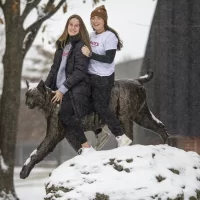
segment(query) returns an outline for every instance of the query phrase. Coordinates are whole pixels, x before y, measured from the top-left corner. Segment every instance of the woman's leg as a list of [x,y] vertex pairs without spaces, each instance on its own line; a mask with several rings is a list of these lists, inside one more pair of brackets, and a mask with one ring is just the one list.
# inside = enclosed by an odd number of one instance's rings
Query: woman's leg
[[75,135],[75,136],[80,143],[81,143],[82,147],[89,147],[88,143],[87,142],[87,138],[86,138],[82,127],[81,122],[79,117],[75,115],[73,106],[72,105],[71,100],[69,96],[68,91],[63,97],[63,98],[60,111],[59,114],[60,119],[63,126],[67,131]]
[[104,122],[104,123],[108,125],[108,127],[115,136],[120,136],[124,134],[124,132],[120,124],[119,120],[115,117],[114,113],[110,110],[109,105],[110,98],[111,96],[111,92],[114,82],[114,74],[110,75],[112,76],[103,76],[103,77],[96,75],[90,75],[92,88],[92,99],[95,111],[96,111]]

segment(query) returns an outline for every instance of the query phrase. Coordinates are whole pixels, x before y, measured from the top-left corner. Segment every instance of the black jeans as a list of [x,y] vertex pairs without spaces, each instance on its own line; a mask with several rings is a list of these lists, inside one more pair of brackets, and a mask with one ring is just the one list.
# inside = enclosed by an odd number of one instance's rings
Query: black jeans
[[[78,114],[80,106],[79,105],[84,105],[84,103],[82,96],[81,95],[78,99],[76,98],[70,98],[69,91],[65,93],[62,100],[61,108],[59,112],[59,116],[62,124],[64,128],[66,131],[72,133],[70,134],[74,134],[78,141],[82,144],[88,141],[84,133],[83,126],[82,128],[81,121],[81,116],[79,112]],[[83,103],[81,104],[80,104],[76,101],[82,101]],[[81,106],[82,107],[84,106]]]
[[92,92],[92,101],[94,108],[95,112],[97,112],[100,117],[105,124],[107,124],[108,127],[115,136],[119,136],[124,134],[124,132],[120,124],[119,120],[115,117],[114,113],[110,110],[109,105],[111,95],[111,91],[114,84],[114,72],[112,75],[108,76],[100,76],[92,74],[90,76]]

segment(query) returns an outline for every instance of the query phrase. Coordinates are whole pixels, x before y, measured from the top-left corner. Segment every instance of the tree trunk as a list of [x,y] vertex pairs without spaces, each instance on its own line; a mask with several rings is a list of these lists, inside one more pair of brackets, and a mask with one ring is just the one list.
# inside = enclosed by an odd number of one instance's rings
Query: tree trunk
[[[20,91],[21,73],[23,61],[22,50],[22,46],[23,30],[21,26],[19,14],[20,11],[18,7],[17,1],[12,1],[15,3],[11,3],[5,7],[4,14],[5,12],[6,36],[6,50],[3,59],[4,70],[4,74],[3,91],[0,104],[0,139],[0,156],[1,161],[4,161],[4,165],[0,165],[0,198],[7,199],[5,200],[17,199],[15,192],[13,181],[13,176],[15,157],[15,148],[17,128],[18,121],[18,117],[20,102]],[[11,8],[12,12],[9,12]]]
[[[190,1],[186,0],[158,0],[156,9],[150,33],[144,60],[141,73],[142,74],[149,69],[152,69],[155,75],[152,81],[146,85],[147,91],[148,102],[151,109],[156,116],[163,121],[167,128],[170,135],[193,136],[200,136],[200,125],[199,121],[200,117],[200,77],[200,55],[200,15],[199,11],[200,7],[200,2],[197,0]],[[145,131],[145,135],[140,136],[145,137],[150,134]]]
[[[15,197],[15,193],[13,183],[13,173],[15,157],[15,150],[16,136],[18,120],[18,116],[20,103],[20,84],[21,70],[22,60],[18,55],[13,59],[5,59],[10,58],[14,55],[20,51],[14,51],[15,47],[12,51],[6,52],[3,63],[4,65],[4,81],[3,94],[1,100],[1,111],[0,132],[1,138],[5,138],[1,142],[0,149],[4,162],[8,166],[8,170],[3,170],[0,166],[0,178],[1,176],[0,185],[0,191],[3,191],[7,194],[11,193]],[[9,68],[13,68],[12,70]],[[0,195],[1,198],[1,192]]]

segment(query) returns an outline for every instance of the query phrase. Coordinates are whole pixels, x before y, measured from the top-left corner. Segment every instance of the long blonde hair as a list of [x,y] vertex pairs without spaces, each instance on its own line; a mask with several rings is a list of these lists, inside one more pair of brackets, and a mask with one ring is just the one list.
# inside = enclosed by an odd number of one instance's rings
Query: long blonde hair
[[78,21],[79,19],[80,26],[80,30],[78,34],[78,39],[82,40],[87,47],[91,50],[89,35],[89,34],[84,23],[82,19],[79,15],[73,14],[75,15],[71,15],[68,19],[66,23],[65,28],[61,36],[59,37],[58,42],[62,43],[61,44],[61,46],[63,49],[65,45],[69,38],[68,29],[69,23],[71,19],[76,18]]

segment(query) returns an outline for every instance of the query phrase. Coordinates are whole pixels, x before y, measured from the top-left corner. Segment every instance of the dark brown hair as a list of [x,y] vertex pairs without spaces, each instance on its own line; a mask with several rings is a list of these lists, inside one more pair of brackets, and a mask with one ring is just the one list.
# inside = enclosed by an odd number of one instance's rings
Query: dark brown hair
[[123,43],[119,36],[119,35],[114,29],[107,25],[107,23],[105,23],[104,27],[105,25],[105,30],[108,30],[115,34],[115,35],[117,38],[118,39],[117,50],[121,50],[122,46],[123,48]]
[[[123,43],[119,36],[119,33],[118,35],[117,31],[114,30],[114,29],[107,25],[107,24],[104,19],[104,29],[107,30],[112,31],[110,32],[114,33],[118,40],[117,49],[117,50],[121,50],[122,46],[123,48]],[[93,30],[96,30],[93,28],[92,26]]]
[[85,25],[82,19],[79,15],[73,14],[75,15],[71,15],[68,19],[66,23],[65,28],[61,36],[59,37],[58,42],[62,43],[61,44],[61,46],[63,49],[65,45],[69,38],[68,29],[69,24],[71,19],[75,18],[75,19],[79,20],[80,26],[80,30],[78,34],[78,38],[83,41],[86,46],[91,50],[89,35]]

